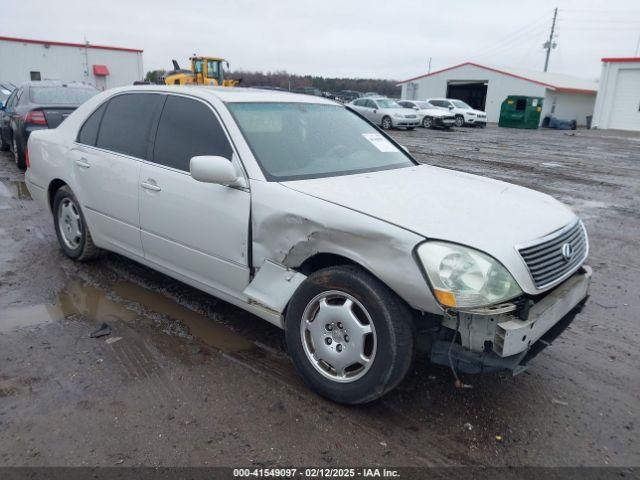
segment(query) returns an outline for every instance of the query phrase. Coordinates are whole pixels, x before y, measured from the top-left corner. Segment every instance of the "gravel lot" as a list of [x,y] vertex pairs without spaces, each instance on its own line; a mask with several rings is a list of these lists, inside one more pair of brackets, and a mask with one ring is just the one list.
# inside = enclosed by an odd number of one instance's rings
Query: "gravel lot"
[[[419,359],[406,381],[396,391],[374,404],[347,409],[319,398],[302,385],[285,354],[281,331],[244,312],[114,254],[91,264],[73,264],[59,252],[50,216],[33,203],[9,154],[0,155],[0,465],[305,465],[328,466],[363,465],[457,465],[631,466],[640,464],[638,435],[640,412],[640,289],[640,136],[615,132],[580,131],[574,132],[506,130],[491,126],[485,129],[393,131],[393,135],[422,162],[505,180],[546,192],[572,206],[583,218],[589,231],[594,275],[590,301],[568,331],[538,357],[527,372],[514,378],[503,374],[463,377],[474,389],[454,390],[450,372]],[[111,336],[90,340],[88,334],[104,321],[114,327]]]

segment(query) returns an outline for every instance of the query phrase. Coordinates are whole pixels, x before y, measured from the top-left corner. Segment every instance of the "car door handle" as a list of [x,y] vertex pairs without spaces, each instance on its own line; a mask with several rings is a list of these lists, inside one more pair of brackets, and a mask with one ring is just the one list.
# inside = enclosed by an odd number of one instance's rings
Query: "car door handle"
[[142,188],[152,191],[161,191],[161,189],[158,185],[147,182],[142,182],[141,184]]
[[83,159],[77,160],[75,161],[76,165],[84,169],[86,169],[90,168],[90,164],[87,162],[85,158],[81,158]]

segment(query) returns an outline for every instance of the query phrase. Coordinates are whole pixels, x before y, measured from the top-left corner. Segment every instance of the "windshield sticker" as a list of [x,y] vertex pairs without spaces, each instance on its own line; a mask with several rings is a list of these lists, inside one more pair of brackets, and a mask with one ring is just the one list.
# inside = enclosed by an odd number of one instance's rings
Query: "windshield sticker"
[[362,136],[381,152],[398,152],[398,149],[394,145],[381,135],[377,133],[363,133]]

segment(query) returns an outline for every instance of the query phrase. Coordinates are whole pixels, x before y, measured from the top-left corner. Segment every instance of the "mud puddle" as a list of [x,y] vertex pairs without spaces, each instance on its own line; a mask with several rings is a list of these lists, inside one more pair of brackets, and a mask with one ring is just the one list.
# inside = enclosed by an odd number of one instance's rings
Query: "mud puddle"
[[115,283],[112,289],[119,296],[126,300],[137,303],[149,310],[169,317],[178,320],[186,326],[191,335],[199,339],[208,345],[226,353],[250,350],[256,347],[253,343],[227,327],[206,316],[189,309],[158,293],[128,281]]

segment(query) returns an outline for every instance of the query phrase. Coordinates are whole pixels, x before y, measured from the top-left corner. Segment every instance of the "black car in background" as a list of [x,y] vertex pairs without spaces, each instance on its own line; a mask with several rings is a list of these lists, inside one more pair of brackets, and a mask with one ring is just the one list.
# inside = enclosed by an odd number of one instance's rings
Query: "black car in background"
[[10,149],[19,168],[26,169],[26,149],[28,137],[32,131],[40,129],[55,128],[74,110],[80,105],[99,92],[96,88],[86,84],[75,82],[66,83],[61,81],[48,80],[28,82],[15,89],[1,108],[0,123],[0,149],[5,150]]

